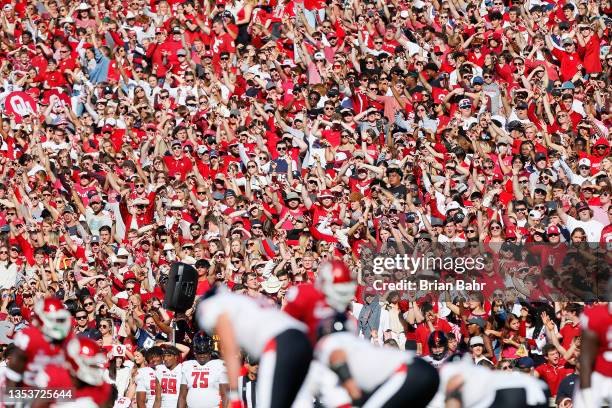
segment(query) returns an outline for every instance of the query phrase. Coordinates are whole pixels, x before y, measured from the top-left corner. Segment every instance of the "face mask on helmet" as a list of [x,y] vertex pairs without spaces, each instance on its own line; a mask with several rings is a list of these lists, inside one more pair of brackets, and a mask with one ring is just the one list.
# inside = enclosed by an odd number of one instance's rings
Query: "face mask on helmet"
[[210,353],[214,350],[214,346],[212,338],[201,333],[199,333],[194,336],[193,343],[194,352],[198,354],[206,354]]
[[352,278],[351,273],[346,264],[340,261],[331,261],[320,265],[317,285],[325,296],[328,304],[334,309],[339,312],[344,312],[354,297],[357,285]]
[[71,329],[71,323],[70,314],[66,309],[48,314],[44,314],[39,317],[42,322],[41,330],[44,335],[54,340],[62,340],[67,337]]
[[444,332],[440,331],[435,331],[430,334],[428,341],[429,350],[431,355],[433,359],[438,361],[443,359],[446,355],[448,351],[448,340]]

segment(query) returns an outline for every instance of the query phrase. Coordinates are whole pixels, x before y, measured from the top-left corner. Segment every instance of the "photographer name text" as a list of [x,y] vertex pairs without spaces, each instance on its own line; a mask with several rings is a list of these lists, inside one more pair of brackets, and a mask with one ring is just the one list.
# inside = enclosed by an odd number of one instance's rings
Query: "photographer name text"
[[378,291],[386,291],[390,290],[401,291],[414,291],[418,290],[423,291],[480,291],[484,289],[487,284],[473,280],[457,280],[453,282],[447,282],[433,281],[425,279],[415,280],[402,280],[391,282],[386,282],[377,278],[372,284],[373,288]]

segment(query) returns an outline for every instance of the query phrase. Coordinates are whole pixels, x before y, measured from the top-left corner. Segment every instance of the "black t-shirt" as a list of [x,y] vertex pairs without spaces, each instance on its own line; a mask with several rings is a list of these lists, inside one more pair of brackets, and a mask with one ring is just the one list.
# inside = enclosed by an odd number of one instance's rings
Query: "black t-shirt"
[[390,186],[388,190],[395,196],[393,197],[395,197],[399,199],[405,198],[405,197],[407,193],[407,189],[405,185],[401,184],[397,185],[399,186],[391,187]]

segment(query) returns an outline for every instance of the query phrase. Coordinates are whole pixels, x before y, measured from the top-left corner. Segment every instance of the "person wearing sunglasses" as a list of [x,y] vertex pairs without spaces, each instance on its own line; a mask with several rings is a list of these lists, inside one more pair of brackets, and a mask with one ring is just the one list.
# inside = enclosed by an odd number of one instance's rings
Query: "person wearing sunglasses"
[[83,309],[77,309],[75,316],[76,325],[74,328],[75,334],[84,333],[90,329],[87,310]]

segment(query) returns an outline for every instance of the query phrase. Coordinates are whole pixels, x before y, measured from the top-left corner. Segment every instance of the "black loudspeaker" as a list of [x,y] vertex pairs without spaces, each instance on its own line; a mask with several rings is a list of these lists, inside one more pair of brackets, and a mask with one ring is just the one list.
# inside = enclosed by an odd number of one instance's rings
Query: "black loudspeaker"
[[171,267],[165,293],[163,307],[174,312],[183,312],[191,308],[194,302],[198,278],[196,269],[188,264],[176,262]]

